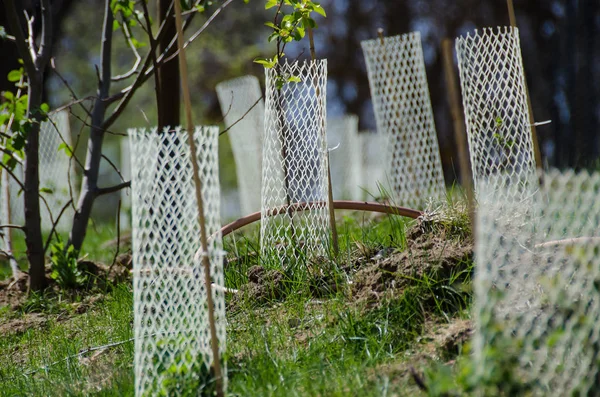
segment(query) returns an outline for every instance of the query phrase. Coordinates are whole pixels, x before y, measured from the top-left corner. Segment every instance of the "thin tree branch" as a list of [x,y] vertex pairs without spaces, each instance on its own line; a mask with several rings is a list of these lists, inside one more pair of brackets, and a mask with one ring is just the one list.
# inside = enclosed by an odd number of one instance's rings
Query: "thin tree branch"
[[70,146],[65,140],[61,134],[55,122],[50,118],[48,118],[48,120],[54,128],[53,128],[56,133],[61,141],[61,142],[67,146],[69,151],[71,151],[72,152],[68,154],[70,158],[74,158],[77,164],[78,164],[83,170],[84,166],[79,160],[76,156],[74,156],[73,150]]
[[19,186],[24,192],[24,185],[6,165],[2,162],[0,162],[0,166],[6,170],[7,172]]
[[222,135],[226,133],[245,118],[258,104],[263,99],[263,95],[261,95],[256,101],[253,105],[251,105],[249,109],[237,120],[233,123],[227,128],[222,131],[221,131],[219,135]]
[[120,171],[117,167],[106,155],[102,154],[102,158],[108,162],[114,170],[119,176],[122,182],[124,179]]
[[60,108],[56,110],[58,111],[65,107],[69,107],[75,104],[79,103],[82,108],[87,114],[87,115],[91,117],[91,110],[84,106],[82,102],[86,100],[92,99],[95,97],[91,96],[82,99],[78,99],[78,97],[75,92],[70,85],[66,80],[58,71],[55,64],[55,60],[53,57],[50,61],[50,65],[52,70],[59,78],[70,92],[75,101]]
[[[117,101],[120,101],[110,117],[106,119],[102,126],[103,128],[107,128],[111,126],[124,110],[138,88],[151,77],[155,70],[154,68],[150,66],[151,57],[150,53],[152,51],[156,51],[156,48],[150,48],[150,51],[147,55],[139,75],[135,81],[129,86],[125,88],[118,93],[106,99],[107,105]],[[162,65],[165,61],[164,59],[176,42],[176,38],[174,38],[164,52],[157,59],[158,66]],[[154,43],[160,42],[160,39],[167,29],[165,28],[167,21],[165,20],[161,25]],[[185,31],[189,26],[192,19],[197,13],[193,13],[188,17],[184,23],[183,30]]]
[[[134,44],[132,40],[131,32],[129,27],[125,22],[122,25],[123,32],[126,39],[130,48],[134,54],[136,60],[134,64],[131,69],[127,72],[123,74],[116,76],[112,77],[112,81],[115,82],[124,80],[134,75],[139,72],[137,70],[142,59]],[[141,2],[145,5],[145,1]]]
[[[207,20],[202,26],[202,27],[197,30],[185,43],[183,47],[185,49],[190,44],[203,32],[225,7],[226,7],[234,0],[226,0]],[[175,58],[178,54],[180,50],[176,50],[173,54],[160,63],[165,63]],[[176,42],[176,38],[174,38],[173,43]],[[170,48],[172,44],[169,45]]]
[[5,225],[0,225],[0,229],[8,228],[13,229],[17,229],[25,231],[25,227],[21,225],[11,224],[3,224]]
[[[147,27],[145,29],[150,41],[150,45],[151,49],[157,48],[158,44],[155,40],[152,31],[151,21],[149,13],[146,2],[142,0],[143,13],[145,21]],[[160,93],[160,78],[159,73],[154,73],[155,81],[155,87],[158,113],[158,126],[163,125],[162,114],[163,112],[159,109],[162,109],[162,99]],[[150,53],[154,70],[158,70],[158,66],[156,56],[156,51],[152,49]],[[144,25],[141,23],[139,24],[142,26]]]
[[127,181],[111,187],[97,189],[97,193],[96,196],[101,196],[107,194],[113,193],[121,190],[125,188],[131,187],[131,181]]
[[28,37],[27,41],[31,58],[33,61],[36,68],[38,67],[37,62],[37,50],[35,41],[34,36],[34,29],[33,25],[35,20],[34,16],[29,17],[29,16],[26,10],[23,10],[28,29]]
[[68,207],[72,204],[73,200],[72,197],[63,207],[59,213],[58,217],[57,217],[56,221],[53,222],[52,228],[47,238],[46,242],[44,246],[44,254],[46,253],[49,247],[51,240],[52,236],[55,232],[56,227],[58,224],[62,216]]
[[[22,28],[19,15],[22,8],[22,2],[18,0],[18,7],[15,3],[15,0],[4,0],[4,2],[8,23],[11,30],[15,37],[15,43],[20,54],[27,54],[29,51],[25,37]],[[23,57],[24,66],[27,74],[31,76],[35,74],[36,70],[35,65],[30,57]]]
[[38,61],[37,60],[36,66],[41,69],[40,65],[46,65],[50,58],[52,50],[53,36],[53,21],[50,0],[42,0],[41,4],[42,24],[43,33],[41,39]]

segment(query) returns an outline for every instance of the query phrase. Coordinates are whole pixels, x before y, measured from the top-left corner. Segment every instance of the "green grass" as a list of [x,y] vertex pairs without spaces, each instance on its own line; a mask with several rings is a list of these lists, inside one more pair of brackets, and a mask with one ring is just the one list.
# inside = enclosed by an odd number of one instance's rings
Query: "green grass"
[[[457,279],[466,279],[462,274],[443,275],[431,273],[411,277],[410,283],[401,294],[374,304],[353,300],[348,283],[360,258],[371,257],[378,253],[385,255],[406,249],[405,219],[386,215],[372,220],[369,215],[347,213],[338,227],[341,253],[337,259],[328,261],[326,277],[336,285],[315,296],[315,271],[285,272],[282,296],[258,302],[250,298],[240,298],[227,311],[228,394],[242,396],[348,396],[416,395],[418,390],[406,372],[410,366],[428,365],[429,359],[418,359],[421,340],[430,330],[431,324],[442,324],[464,316],[470,304],[469,296],[451,291]],[[45,321],[21,333],[12,333],[0,338],[0,395],[95,395],[112,396],[133,394],[133,332],[132,293],[130,285],[120,285],[98,294],[100,301],[92,302],[80,295],[31,296],[18,312],[0,307],[0,325],[39,316]],[[225,276],[227,287],[240,288],[248,281],[247,272],[250,267],[273,262],[258,255],[258,231],[252,228],[225,239],[229,260]],[[115,251],[101,249],[102,243],[115,237],[114,227],[100,225],[95,231],[92,227],[84,248],[90,259],[111,263]],[[449,216],[450,225],[438,226],[453,232],[464,227],[462,217],[453,224]],[[116,342],[123,343],[92,351],[86,349]],[[82,314],[77,314],[83,304],[90,307]],[[322,264],[306,263],[305,270]]]

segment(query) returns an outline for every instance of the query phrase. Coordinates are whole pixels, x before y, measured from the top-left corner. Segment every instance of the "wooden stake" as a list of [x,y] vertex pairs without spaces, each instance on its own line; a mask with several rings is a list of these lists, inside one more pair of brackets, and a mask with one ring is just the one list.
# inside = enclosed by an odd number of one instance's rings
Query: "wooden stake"
[[474,235],[475,219],[475,212],[473,188],[472,174],[468,154],[464,114],[461,109],[460,102],[460,96],[454,67],[454,63],[452,43],[451,39],[443,39],[442,48],[446,83],[450,108],[453,121],[454,131],[458,152],[461,181],[466,194],[469,214],[471,221],[472,231]]
[[[332,242],[334,253],[337,256],[339,253],[339,245],[337,229],[335,216],[335,212],[333,202],[333,197],[331,177],[331,172],[329,151],[327,153],[328,191],[329,217],[332,234]],[[311,56],[312,60],[316,62],[316,54],[314,42],[314,38],[312,28],[308,25],[307,30],[309,39]],[[322,107],[322,102],[320,99],[320,91],[318,86],[316,86],[316,93],[319,102]],[[323,131],[325,134],[325,120],[323,120]]]
[[195,187],[195,192],[198,209],[198,220],[200,227],[201,247],[205,278],[205,285],[207,297],[207,305],[213,357],[213,367],[216,385],[216,392],[218,397],[224,397],[223,381],[214,314],[214,306],[212,292],[211,274],[210,263],[208,255],[208,245],[202,194],[201,191],[202,187],[199,169],[197,162],[197,150],[194,139],[194,125],[192,119],[191,101],[189,89],[188,75],[184,44],[181,10],[181,5],[179,0],[174,0],[177,32],[177,39],[179,51],[179,63],[186,119],[188,138],[190,149],[190,153],[193,170],[193,176]]
[[[542,160],[537,133],[530,94],[526,78],[524,75],[524,83],[529,113],[529,122],[531,126],[531,131],[533,144],[534,156],[537,168],[542,170],[543,166]],[[518,28],[515,13],[514,5],[512,0],[507,0],[507,4],[510,23],[512,28]],[[523,64],[523,73],[525,73],[525,68]]]

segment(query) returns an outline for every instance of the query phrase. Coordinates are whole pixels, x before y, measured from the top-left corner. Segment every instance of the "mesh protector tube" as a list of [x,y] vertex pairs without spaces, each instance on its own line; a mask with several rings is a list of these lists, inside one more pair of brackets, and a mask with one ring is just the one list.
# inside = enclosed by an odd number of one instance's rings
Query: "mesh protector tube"
[[261,204],[262,138],[264,127],[264,102],[262,98],[262,93],[258,79],[254,76],[245,76],[217,84],[216,89],[226,128],[230,128],[227,134],[230,140],[235,162],[242,215],[246,215],[260,210]]
[[[180,127],[173,132],[141,129],[129,129],[132,170],[132,245],[134,269],[134,295],[135,383],[136,395],[178,395],[210,380],[209,369],[213,360],[211,348],[202,255],[194,255],[201,249],[199,225],[192,166],[190,160],[187,134]],[[208,255],[210,259],[212,282],[223,287],[223,256],[220,229],[220,203],[218,169],[218,127],[197,127],[194,134],[198,150],[197,161],[199,165],[209,247]],[[220,353],[225,351],[225,304],[222,288],[213,288],[216,324]]]
[[330,149],[337,148],[329,153],[330,162],[333,196],[336,200],[340,199],[361,200],[360,178],[361,160],[358,132],[358,117],[354,115],[349,115],[341,118],[330,118],[327,123],[327,131],[328,145]]
[[360,183],[361,193],[361,198],[367,200],[378,198],[386,193],[380,190],[385,186],[385,167],[383,154],[386,149],[386,136],[380,133],[366,132],[361,132],[359,135],[360,146],[362,154],[361,163]]
[[[41,124],[39,139],[39,169],[40,191],[48,204],[48,207],[40,200],[41,223],[43,231],[50,231],[52,227],[52,220],[56,219],[65,205],[70,201],[72,191],[75,201],[77,197],[77,190],[74,166],[74,161],[69,157],[67,149],[59,150],[60,145],[64,143],[71,149],[72,145],[68,111],[61,111],[50,116],[49,120]],[[11,219],[13,223],[24,224],[24,197],[18,184],[10,177],[9,182],[9,188],[11,199]],[[60,232],[65,232],[69,230],[72,222],[74,213],[72,204],[64,212],[55,229]],[[23,183],[24,179],[23,168],[20,164],[14,169],[14,173]]]
[[497,185],[480,185],[480,204],[477,214],[475,297],[476,329],[474,349],[478,369],[484,374],[498,369],[500,359],[514,371],[513,378],[533,395],[594,395],[600,388],[600,374],[597,362],[600,352],[600,263],[600,174],[595,174],[551,171],[543,176],[543,185],[526,207],[512,200],[507,193],[501,194]]
[[[265,128],[264,132],[262,194],[261,251],[265,257],[272,257],[266,253],[274,253],[281,264],[309,256],[327,255],[330,233],[328,195],[326,119],[326,96],[327,62],[323,60],[290,63],[286,61],[275,68],[266,70]],[[309,210],[272,215],[272,210],[288,203],[312,203]],[[288,81],[289,78],[297,78],[298,82]]]
[[428,87],[420,35],[417,31],[409,34],[385,38],[382,43],[380,39],[364,41],[361,43],[366,62],[378,131],[387,137],[386,165],[391,191],[397,204],[414,208],[422,208],[430,200],[439,200],[445,197],[445,188],[442,167]]
[[[130,212],[131,208],[131,188],[125,188],[120,191],[121,206],[120,215],[120,226],[122,231],[126,230],[130,230],[131,226]],[[129,138],[123,137],[120,141],[120,170],[123,180],[127,181],[131,179],[131,154],[129,148]]]
[[[535,165],[530,127],[518,29],[508,27],[495,29],[484,29],[457,39],[456,45],[469,147],[474,180],[476,189],[481,179],[498,186],[499,193],[507,194],[518,200],[531,194],[532,183],[534,188]],[[509,185],[512,189],[503,189]]]

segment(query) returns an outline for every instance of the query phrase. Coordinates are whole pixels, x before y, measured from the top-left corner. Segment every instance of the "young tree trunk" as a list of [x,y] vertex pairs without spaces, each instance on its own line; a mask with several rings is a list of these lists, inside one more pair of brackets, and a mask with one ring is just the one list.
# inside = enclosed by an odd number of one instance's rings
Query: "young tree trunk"
[[28,89],[28,100],[27,117],[32,120],[30,128],[27,134],[25,149],[24,176],[24,186],[25,228],[27,255],[29,263],[29,288],[33,291],[43,290],[47,284],[45,276],[44,249],[41,227],[39,185],[39,141],[40,123],[43,116],[40,109],[43,100],[44,80],[44,73],[51,56],[53,41],[53,26],[51,5],[49,0],[42,0],[40,4],[42,21],[42,30],[38,48],[34,43],[27,42],[26,36],[33,35],[33,32],[24,33],[21,15],[23,15],[23,3],[12,0],[3,0],[10,29],[15,38],[15,43],[22,60],[27,75]]
[[111,80],[111,60],[113,15],[110,6],[110,0],[105,0],[105,11],[102,42],[100,80],[96,99],[92,113],[90,136],[88,143],[84,173],[82,183],[81,192],[68,242],[79,252],[85,238],[88,223],[94,202],[99,193],[98,180],[102,151],[104,132],[102,126],[105,117],[106,107],[104,100],[108,97]]
[[[159,131],[167,126],[174,128],[180,124],[180,82],[179,61],[178,57],[174,57],[173,59],[160,66],[158,70],[158,81],[160,85],[157,90],[157,95],[161,99],[157,98],[158,109]],[[159,53],[163,53],[167,49],[169,44],[176,36],[176,27],[173,18],[173,8],[169,14],[169,8],[173,1],[171,0],[158,0],[158,16],[159,23],[170,18],[165,25],[166,29],[165,33],[158,44]],[[169,57],[176,52],[177,47],[173,46],[166,57]]]
[[45,264],[43,240],[41,227],[39,185],[39,135],[40,129],[39,112],[34,112],[42,105],[43,83],[39,80],[43,77],[39,76],[29,76],[29,104],[28,113],[38,122],[34,122],[27,136],[27,141],[25,146],[24,179],[24,197],[25,219],[27,256],[29,263],[29,290],[38,291],[44,289],[47,285],[45,274]]

